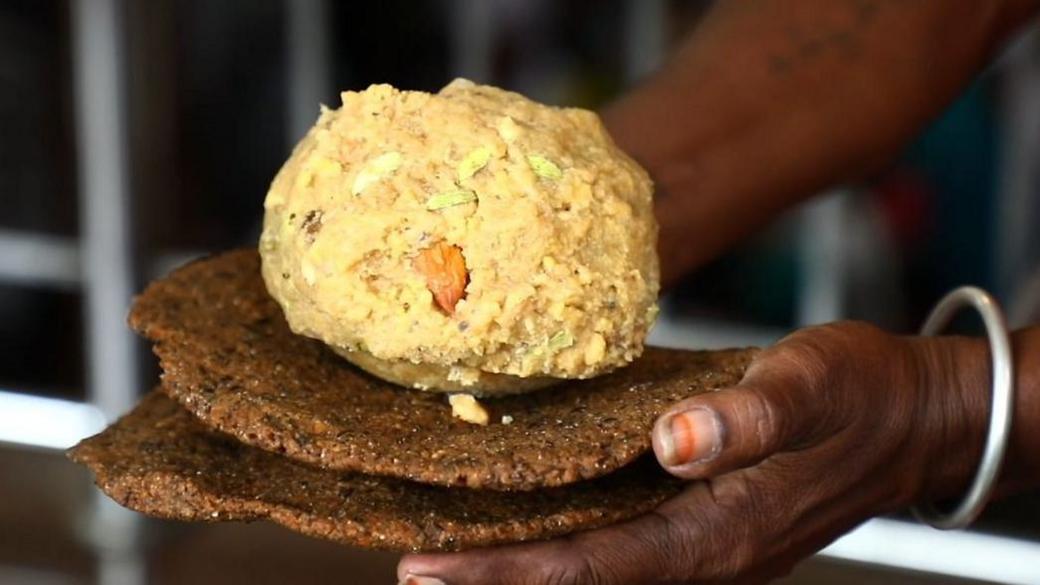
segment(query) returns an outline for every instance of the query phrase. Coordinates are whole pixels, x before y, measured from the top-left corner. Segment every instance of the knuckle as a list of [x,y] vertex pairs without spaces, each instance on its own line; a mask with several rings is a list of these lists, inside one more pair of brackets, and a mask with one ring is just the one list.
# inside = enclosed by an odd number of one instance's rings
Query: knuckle
[[601,564],[590,554],[579,554],[568,558],[556,563],[548,563],[543,566],[537,577],[537,581],[532,582],[531,585],[612,585],[614,582]]
[[827,366],[832,350],[809,331],[803,331],[791,336],[762,352],[752,365],[755,370],[765,368],[781,373],[786,377],[791,377],[805,385],[813,386],[825,377]]
[[687,582],[695,575],[700,555],[699,547],[701,530],[696,513],[688,512],[676,517],[655,512],[651,516],[658,521],[653,534],[637,535],[644,540],[644,547],[648,550],[654,551],[653,569],[658,581],[665,583]]
[[553,565],[546,568],[544,574],[538,583],[545,585],[578,585],[582,583],[580,571],[572,565],[568,564],[566,565]]
[[722,555],[710,575],[711,580],[730,581],[735,580],[746,574],[752,568],[755,558],[755,547],[747,542],[735,541],[730,543],[726,553]]
[[[800,329],[760,353],[749,368],[748,375],[766,378],[786,389],[799,389],[800,392],[771,393],[773,399],[785,402],[786,409],[774,409],[771,414],[803,413],[827,428],[839,423],[845,411],[870,397],[862,393],[849,393],[841,391],[848,383],[883,367],[882,363],[867,365],[872,360],[882,359],[890,353],[893,338],[874,326],[864,322],[844,321]],[[764,412],[769,414],[768,405],[764,405]],[[780,418],[775,422],[786,422]]]
[[820,385],[819,380],[824,373],[825,367],[818,361],[818,357],[804,347],[799,341],[785,341],[764,350],[756,356],[746,371],[743,382],[757,386],[756,381],[769,381],[782,384],[789,387],[803,389],[811,389]]
[[[697,577],[711,581],[731,581],[746,575],[758,562],[761,545],[760,526],[768,526],[763,520],[763,508],[760,501],[761,494],[745,476],[732,476],[725,481],[713,482],[707,485],[713,504],[706,513],[699,514],[698,544],[701,548],[701,558],[706,560],[697,567]],[[734,522],[732,518],[742,518],[741,522]]]
[[825,391],[834,372],[842,370],[841,366],[850,362],[850,357],[870,353],[871,349],[891,345],[891,337],[878,328],[868,323],[853,321],[842,321],[799,329],[789,334],[773,345],[757,353],[747,371],[747,376],[765,374],[774,379],[782,379],[789,384],[795,384],[808,390]]
[[703,482],[689,489],[696,491],[696,506],[688,506],[663,516],[661,532],[668,534],[664,544],[660,549],[660,583],[725,582],[746,576],[758,561],[762,536],[757,536],[762,531],[755,526],[769,526],[761,523],[757,514],[759,507],[753,506],[754,486],[741,474],[733,474],[722,479]]
[[731,503],[730,514],[734,517],[741,517],[745,520],[734,524],[733,529],[727,532],[724,544],[726,552],[717,568],[715,578],[722,580],[735,580],[759,568],[764,558],[763,552],[770,548],[781,525],[786,524],[783,520],[785,503],[780,501],[771,485],[749,474],[733,480],[735,496],[729,498]]
[[784,443],[791,433],[791,424],[789,410],[789,405],[782,405],[771,395],[756,391],[748,394],[749,402],[748,408],[751,420],[755,421],[755,439],[758,443],[759,450],[779,447],[775,443]]
[[[760,413],[757,421],[760,440],[764,448],[768,439],[779,442],[785,447],[794,447],[830,429],[836,413],[841,413],[844,399],[832,379],[835,369],[825,350],[817,346],[799,341],[792,341],[776,347],[776,353],[768,374],[769,381],[765,391],[755,392],[756,406]],[[754,374],[762,375],[761,371]]]
[[777,348],[786,347],[808,353],[817,353],[823,356],[829,356],[837,352],[849,349],[861,344],[866,339],[872,340],[884,335],[880,329],[869,323],[857,321],[840,321],[807,327],[794,331],[777,342],[773,347]]

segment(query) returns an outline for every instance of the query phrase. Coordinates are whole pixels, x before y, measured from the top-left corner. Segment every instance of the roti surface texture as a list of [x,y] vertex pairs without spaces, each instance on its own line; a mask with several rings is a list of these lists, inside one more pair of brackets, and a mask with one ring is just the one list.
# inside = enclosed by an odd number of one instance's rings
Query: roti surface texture
[[[491,412],[491,425],[479,427],[453,418],[444,394],[408,390],[364,374],[317,341],[291,332],[277,303],[268,295],[260,276],[258,254],[253,250],[240,250],[194,262],[151,284],[135,301],[129,321],[135,329],[153,342],[163,370],[163,389],[206,424],[252,445],[326,468],[398,477],[434,484],[517,491],[560,485],[601,476],[626,465],[649,450],[651,424],[664,409],[682,398],[737,383],[750,359],[751,351],[693,352],[650,348],[630,366],[592,380],[567,382],[533,393],[481,401]],[[502,416],[511,417],[511,424],[502,424]]]
[[304,534],[362,547],[414,551],[451,550],[545,538],[617,522],[650,510],[682,488],[682,482],[666,475],[647,457],[607,477],[563,487],[520,493],[429,486],[403,480],[324,470],[242,444],[207,428],[164,394],[156,391],[145,397],[135,410],[98,435],[83,441],[70,452],[70,457],[95,472],[97,485],[120,504],[147,514],[172,519],[202,521],[269,519]]

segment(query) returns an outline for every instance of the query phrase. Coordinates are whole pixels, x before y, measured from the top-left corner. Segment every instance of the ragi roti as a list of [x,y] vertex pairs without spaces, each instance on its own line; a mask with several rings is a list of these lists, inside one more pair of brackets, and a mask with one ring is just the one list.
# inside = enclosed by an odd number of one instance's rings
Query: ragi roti
[[682,482],[663,473],[653,460],[645,458],[603,478],[562,487],[519,493],[431,486],[403,480],[324,470],[246,445],[209,429],[164,394],[154,390],[133,411],[101,433],[82,442],[70,451],[70,457],[95,472],[97,485],[120,504],[143,513],[164,518],[193,521],[255,520],[268,519],[304,534],[361,547],[406,551],[445,551],[546,538],[618,522],[650,510],[682,488]]
[[520,491],[561,485],[599,477],[625,466],[649,450],[652,423],[669,406],[685,397],[735,384],[742,376],[754,350],[699,352],[650,348],[630,366],[591,380],[565,382],[541,391],[483,401],[492,414],[490,426],[473,425],[453,418],[444,395],[401,388],[361,372],[317,341],[291,332],[280,309],[264,288],[256,250],[240,250],[196,261],[151,284],[135,301],[129,318],[133,328],[152,341],[163,370],[163,389],[208,425],[245,443],[325,468],[404,478],[437,485]]

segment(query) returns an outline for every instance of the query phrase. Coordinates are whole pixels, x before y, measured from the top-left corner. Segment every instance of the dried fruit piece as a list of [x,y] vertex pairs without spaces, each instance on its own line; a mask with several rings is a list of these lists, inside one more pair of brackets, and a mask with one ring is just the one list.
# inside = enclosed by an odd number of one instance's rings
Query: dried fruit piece
[[478,199],[477,194],[471,190],[460,189],[436,194],[429,198],[427,202],[427,209],[433,211],[455,206],[475,201]]
[[458,179],[460,182],[470,178],[487,165],[491,158],[493,152],[487,147],[478,147],[467,154],[460,163],[457,168]]
[[314,239],[321,230],[323,223],[323,211],[319,209],[313,209],[306,214],[299,229],[307,234],[309,242],[313,242]]
[[464,295],[466,285],[468,281],[468,274],[461,248],[442,242],[421,251],[414,261],[414,268],[424,276],[428,288],[433,295],[437,304],[449,315],[454,314],[456,304]]
[[560,168],[553,162],[546,158],[538,155],[528,155],[526,158],[533,171],[540,177],[552,180],[557,180],[562,178],[563,174]]

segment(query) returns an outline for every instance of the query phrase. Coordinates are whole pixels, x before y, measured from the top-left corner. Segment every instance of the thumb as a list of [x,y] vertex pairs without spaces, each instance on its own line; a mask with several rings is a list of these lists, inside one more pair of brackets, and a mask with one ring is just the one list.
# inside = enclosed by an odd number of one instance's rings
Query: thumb
[[686,399],[674,405],[656,421],[652,435],[653,447],[660,464],[672,474],[687,479],[707,478],[754,465],[766,458],[805,439],[815,425],[818,407],[804,376],[790,375],[781,368],[770,367],[764,362],[753,366],[738,386]]

